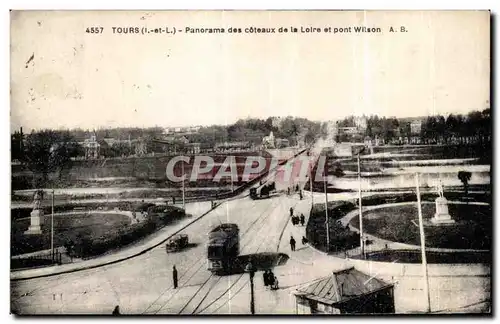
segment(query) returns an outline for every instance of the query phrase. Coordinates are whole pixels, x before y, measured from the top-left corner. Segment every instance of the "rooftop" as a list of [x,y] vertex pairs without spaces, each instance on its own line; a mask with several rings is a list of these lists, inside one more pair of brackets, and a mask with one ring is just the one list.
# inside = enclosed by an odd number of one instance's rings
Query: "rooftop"
[[386,288],[394,286],[357,270],[353,267],[350,268],[334,272],[329,276],[321,279],[307,286],[297,289],[297,295],[301,295],[309,299],[315,300],[324,304],[331,305],[342,302]]

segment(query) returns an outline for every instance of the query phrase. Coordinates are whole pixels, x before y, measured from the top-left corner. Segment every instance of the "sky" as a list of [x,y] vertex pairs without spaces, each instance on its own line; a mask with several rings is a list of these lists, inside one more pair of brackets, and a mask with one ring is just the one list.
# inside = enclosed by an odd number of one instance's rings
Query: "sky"
[[[294,12],[265,11],[247,12],[230,11],[154,12],[126,11],[26,11],[11,13],[11,129],[78,128],[174,126],[228,124],[245,117],[294,116],[323,121],[336,119],[349,115],[377,114],[381,116],[412,117],[436,114],[465,113],[490,107],[490,16],[488,11],[437,12],[429,11],[400,12],[396,11]],[[174,34],[114,34],[111,27],[167,28],[185,31]],[[186,27],[225,28],[225,34],[191,34],[185,32]],[[381,27],[381,33],[354,33],[353,26]],[[249,27],[276,28],[276,33],[245,33],[244,29]],[[351,28],[351,32],[335,33],[322,32],[327,28]],[[322,33],[300,33],[301,27],[321,28]],[[103,33],[85,33],[87,27],[103,27]],[[242,28],[242,34],[227,33],[229,27]],[[289,28],[288,33],[278,33],[279,26]],[[298,28],[298,33],[289,32],[291,26]],[[399,32],[389,33],[390,26]],[[407,32],[399,31],[402,25]]]

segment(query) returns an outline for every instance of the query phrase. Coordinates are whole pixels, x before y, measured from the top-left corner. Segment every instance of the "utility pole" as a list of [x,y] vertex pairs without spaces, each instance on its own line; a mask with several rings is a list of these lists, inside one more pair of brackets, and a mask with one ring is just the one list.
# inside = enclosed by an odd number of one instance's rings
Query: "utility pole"
[[251,261],[249,261],[245,268],[245,272],[247,272],[249,273],[250,281],[251,292],[250,309],[251,314],[254,315],[255,313],[255,302],[254,287],[254,283],[253,278],[254,280],[255,269]]
[[309,160],[309,180],[310,184],[311,202],[311,208],[313,207],[314,203],[313,185],[312,176],[312,165]]
[[51,247],[52,261],[54,261],[54,213],[55,195],[55,191],[56,190],[52,189],[52,199],[51,218]]
[[358,176],[358,186],[359,214],[360,234],[360,242],[361,254],[364,258],[365,254],[365,250],[363,234],[363,229],[362,208],[362,202],[361,181],[360,160],[360,151],[357,155]]
[[421,244],[421,254],[424,279],[424,292],[426,300],[426,312],[429,313],[431,312],[431,308],[429,290],[428,272],[427,265],[425,246],[425,237],[423,223],[423,218],[422,214],[420,194],[419,183],[419,176],[417,172],[415,175],[416,186],[417,200],[419,223],[420,236]]
[[183,209],[185,209],[185,174],[184,165],[184,161],[182,161],[182,201]]
[[324,174],[324,178],[323,176],[324,182],[325,204],[325,220],[326,232],[326,236],[327,254],[329,251],[330,244],[329,229],[329,224],[328,209],[328,205],[327,186],[327,169],[325,166]]

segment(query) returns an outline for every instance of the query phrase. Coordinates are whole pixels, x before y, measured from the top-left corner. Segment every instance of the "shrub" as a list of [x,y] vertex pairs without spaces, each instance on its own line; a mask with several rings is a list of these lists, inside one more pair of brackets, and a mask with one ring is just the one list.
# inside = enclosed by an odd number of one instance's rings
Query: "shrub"
[[147,221],[139,223],[134,223],[130,225],[114,229],[103,236],[96,238],[92,238],[91,234],[79,235],[73,244],[73,253],[75,257],[85,258],[99,255],[107,252],[110,250],[125,246],[145,237],[172,220],[183,217],[185,213],[183,209],[173,206],[154,206],[154,208],[162,207],[162,213],[149,212]]

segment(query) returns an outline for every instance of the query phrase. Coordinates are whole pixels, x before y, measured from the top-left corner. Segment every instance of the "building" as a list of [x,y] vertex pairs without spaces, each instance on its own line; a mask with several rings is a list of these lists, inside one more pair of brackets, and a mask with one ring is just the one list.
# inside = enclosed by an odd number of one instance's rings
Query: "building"
[[90,138],[89,139],[85,139],[83,143],[81,143],[85,153],[85,159],[98,159],[100,156],[101,144],[97,141],[97,137],[96,134],[92,134]]
[[262,141],[262,144],[264,148],[271,149],[275,148],[275,138],[273,132],[271,131],[269,135],[264,137]]
[[352,126],[354,127],[338,127],[338,130],[340,134],[353,135],[355,135],[360,133],[358,127]]
[[275,141],[275,148],[285,148],[290,146],[289,140],[288,139],[276,138]]
[[391,314],[395,312],[394,301],[394,286],[374,277],[359,271],[352,267],[344,270],[334,272],[329,276],[321,279],[316,282],[300,288],[294,293],[296,298],[296,314]]
[[179,135],[180,134],[184,134],[188,135],[189,134],[193,134],[198,133],[201,128],[201,126],[191,126],[187,127],[170,127],[164,128],[164,134],[175,134]]
[[414,120],[416,121],[412,121],[410,125],[411,133],[412,134],[419,134],[421,133],[422,125],[422,121],[420,120]]
[[244,151],[252,149],[252,144],[249,142],[222,142],[220,143],[216,143],[215,147],[215,151],[219,152],[230,151]]
[[364,133],[366,131],[367,127],[367,118],[364,116],[356,116],[358,117],[354,117],[354,123],[360,133]]

